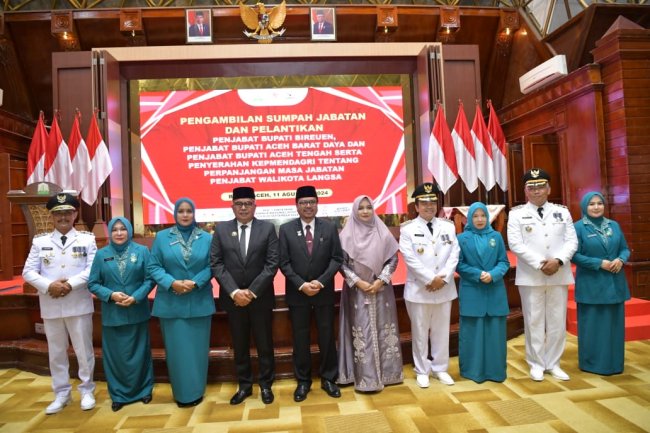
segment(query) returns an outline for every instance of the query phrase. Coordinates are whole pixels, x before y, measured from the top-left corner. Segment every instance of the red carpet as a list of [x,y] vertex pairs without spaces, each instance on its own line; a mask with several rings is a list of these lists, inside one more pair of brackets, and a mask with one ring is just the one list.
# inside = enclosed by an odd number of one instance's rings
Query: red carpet
[[[645,340],[650,339],[650,301],[643,300],[638,298],[632,298],[625,303],[625,341]],[[569,287],[569,298],[567,308],[567,331],[573,335],[577,335],[577,306],[574,299],[574,285]]]

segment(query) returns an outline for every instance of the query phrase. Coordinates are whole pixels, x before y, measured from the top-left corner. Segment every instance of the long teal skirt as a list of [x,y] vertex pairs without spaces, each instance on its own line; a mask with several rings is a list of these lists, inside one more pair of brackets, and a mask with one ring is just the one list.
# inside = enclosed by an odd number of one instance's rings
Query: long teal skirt
[[479,383],[487,381],[503,382],[506,378],[506,357],[507,349],[506,316],[491,317],[493,316],[478,317],[460,316],[459,345],[459,364],[461,376]]
[[108,391],[112,401],[120,403],[129,403],[137,401],[146,396],[151,395],[154,383],[153,368],[149,333],[148,320],[140,323],[121,326],[103,326],[102,330],[103,334],[102,342],[103,360],[103,365],[106,376]]
[[625,318],[624,303],[612,304],[591,304],[577,303],[578,323],[578,348],[579,368],[584,371],[604,375],[609,375],[622,373],[624,368],[625,335]]
[[160,318],[161,329],[165,347],[167,367],[173,395],[176,401],[182,403],[189,403],[201,398],[204,394],[207,381],[208,363],[211,323],[212,316],[177,319],[168,319]]

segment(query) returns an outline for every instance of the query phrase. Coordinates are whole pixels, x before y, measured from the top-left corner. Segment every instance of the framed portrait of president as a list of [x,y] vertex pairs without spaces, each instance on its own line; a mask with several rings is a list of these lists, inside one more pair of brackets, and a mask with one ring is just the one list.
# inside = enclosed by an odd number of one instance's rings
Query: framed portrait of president
[[335,8],[319,8],[310,8],[311,28],[311,41],[336,41],[336,25]]
[[212,28],[211,9],[185,9],[186,21],[186,39],[187,43],[212,43]]

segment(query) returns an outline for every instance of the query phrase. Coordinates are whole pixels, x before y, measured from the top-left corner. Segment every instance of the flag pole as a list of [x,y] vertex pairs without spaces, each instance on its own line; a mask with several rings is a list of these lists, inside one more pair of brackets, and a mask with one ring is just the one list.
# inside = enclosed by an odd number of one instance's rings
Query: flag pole
[[[95,236],[98,247],[107,245],[109,241],[109,236],[108,231],[107,224],[104,220],[103,209],[101,203],[103,199],[105,189],[103,184],[98,194],[96,200],[94,204],[95,208],[95,221],[92,232]],[[99,109],[95,107],[93,116],[94,115],[96,119],[99,112]]]

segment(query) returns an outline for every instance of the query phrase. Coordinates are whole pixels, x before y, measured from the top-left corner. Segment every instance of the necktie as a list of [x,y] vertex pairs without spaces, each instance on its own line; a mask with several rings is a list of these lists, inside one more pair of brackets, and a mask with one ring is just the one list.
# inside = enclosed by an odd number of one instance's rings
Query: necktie
[[323,23],[320,23],[319,29],[319,33],[320,31],[322,34],[323,28]]
[[203,30],[202,25],[199,25],[199,34],[202,35],[203,35]]
[[312,234],[310,225],[306,225],[306,232],[305,236],[308,254],[310,255],[312,254],[313,242],[313,236]]
[[428,228],[431,234],[433,234],[432,222],[428,222],[427,225]]
[[63,235],[60,239],[61,239],[61,244],[64,246],[67,240],[67,236]]
[[543,207],[538,207],[537,210],[537,212],[541,219],[542,217],[543,219],[543,211],[544,211]]
[[241,256],[245,259],[246,257],[246,231],[247,225],[242,225],[241,228],[241,232],[239,240]]

